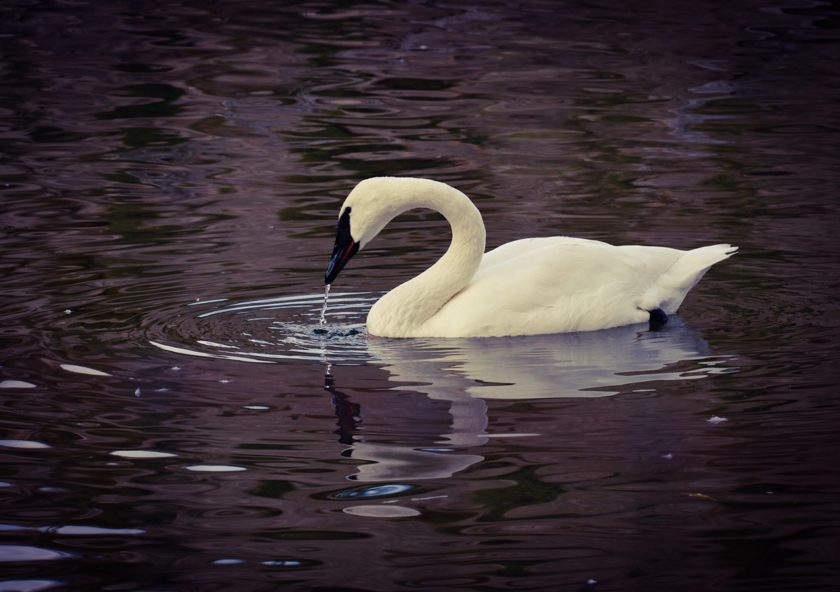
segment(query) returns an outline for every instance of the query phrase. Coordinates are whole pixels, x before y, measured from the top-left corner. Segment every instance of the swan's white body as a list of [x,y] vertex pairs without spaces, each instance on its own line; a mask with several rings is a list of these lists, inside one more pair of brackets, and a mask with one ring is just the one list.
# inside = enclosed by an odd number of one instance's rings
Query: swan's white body
[[[358,247],[364,247],[392,218],[412,208],[429,208],[442,213],[452,228],[452,241],[446,253],[426,271],[388,292],[371,309],[366,320],[369,334],[390,337],[464,337],[530,335],[595,330],[648,322],[655,308],[667,314],[676,312],[686,295],[712,265],[730,256],[738,249],[729,245],[714,245],[686,251],[662,247],[614,246],[598,241],[566,237],[531,238],[511,242],[485,253],[485,230],[479,211],[463,193],[445,184],[425,179],[380,177],[361,181],[345,200],[341,212],[349,217],[349,232]],[[352,252],[338,266],[337,274]]]

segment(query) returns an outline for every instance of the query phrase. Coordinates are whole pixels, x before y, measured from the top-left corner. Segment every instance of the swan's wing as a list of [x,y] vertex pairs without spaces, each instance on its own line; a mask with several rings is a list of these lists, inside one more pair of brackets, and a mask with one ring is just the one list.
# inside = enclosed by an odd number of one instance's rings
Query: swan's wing
[[540,332],[562,332],[597,329],[646,321],[649,315],[638,308],[639,299],[661,273],[673,264],[682,252],[673,249],[650,247],[641,258],[638,252],[629,252],[602,242],[563,237],[524,240],[506,244],[487,254],[470,284],[448,302],[434,318],[436,329],[476,327],[475,335],[507,335]]
[[[520,288],[505,290],[505,294],[530,296],[551,301],[557,297],[612,292],[628,297],[635,293],[639,296],[681,257],[685,252],[670,248],[638,246],[619,247],[598,241],[565,237],[549,237],[516,241],[504,245],[486,254],[468,289],[474,284],[503,283]],[[533,286],[530,291],[524,286]]]
[[660,308],[669,314],[676,311],[687,293],[713,264],[730,256],[737,249],[728,245],[715,245],[687,251],[663,247],[630,246],[614,246],[597,241],[564,237],[549,237],[515,241],[504,245],[486,254],[470,284],[445,304],[424,329],[429,335],[477,336],[555,333],[601,329],[649,321],[649,311]]
[[[624,301],[633,300],[633,306],[649,311],[659,307],[669,314],[676,312],[688,292],[696,285],[711,266],[729,257],[737,251],[737,247],[727,244],[710,245],[687,251],[664,247],[634,245],[616,246],[597,241],[567,237],[549,237],[515,241],[504,245],[486,254],[473,280],[477,283],[493,278],[498,280],[506,276],[511,281],[524,281],[540,290],[550,301],[557,293],[558,277],[577,287],[576,292],[582,294],[597,292],[603,295],[613,295]],[[563,288],[562,294],[568,294],[567,289]]]
[[521,239],[506,243],[484,254],[478,272],[485,271],[494,266],[517,258],[521,256],[528,256],[543,248],[554,248],[569,245],[611,246],[606,243],[593,240],[561,236],[543,237]]

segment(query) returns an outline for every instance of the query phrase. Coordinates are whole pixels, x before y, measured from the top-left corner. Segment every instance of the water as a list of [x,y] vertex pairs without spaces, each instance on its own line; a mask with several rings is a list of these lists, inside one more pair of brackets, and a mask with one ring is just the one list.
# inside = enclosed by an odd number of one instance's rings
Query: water
[[[657,3],[449,2],[166,3],[11,0],[0,5],[0,263],[2,270],[0,406],[0,590],[734,590],[832,590],[838,587],[838,318],[838,15],[835,5],[818,2]],[[415,212],[399,219],[351,262],[334,287],[323,326],[323,274],[331,251],[338,208],[356,180],[378,174],[426,176],[451,183],[472,196],[486,220],[489,247],[524,236],[567,234],[614,242],[691,247],[722,242],[740,245],[740,253],[710,271],[661,333],[628,328],[589,334],[481,340],[386,340],[365,334],[365,312],[384,291],[423,269],[446,248],[447,226],[433,213]]]
[[326,284],[325,287],[323,304],[320,315],[319,322],[320,327],[324,327],[327,323],[326,315],[328,306],[329,295],[330,289],[331,284]]

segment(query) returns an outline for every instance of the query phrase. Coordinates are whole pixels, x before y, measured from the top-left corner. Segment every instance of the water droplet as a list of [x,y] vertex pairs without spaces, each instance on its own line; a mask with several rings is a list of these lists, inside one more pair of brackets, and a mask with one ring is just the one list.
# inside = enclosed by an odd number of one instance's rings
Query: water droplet
[[331,285],[327,283],[325,286],[324,299],[320,315],[319,324],[323,328],[326,324],[326,314],[330,289]]

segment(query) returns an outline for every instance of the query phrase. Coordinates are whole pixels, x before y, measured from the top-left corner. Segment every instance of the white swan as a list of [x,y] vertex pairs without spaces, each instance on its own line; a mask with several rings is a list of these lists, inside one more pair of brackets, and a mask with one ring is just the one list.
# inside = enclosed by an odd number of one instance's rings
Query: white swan
[[507,243],[485,254],[485,230],[480,213],[465,194],[444,183],[418,178],[377,177],[362,181],[350,192],[340,211],[335,245],[324,282],[331,285],[350,258],[360,249],[365,247],[394,217],[413,208],[429,208],[440,212],[451,225],[452,239],[449,248],[437,262],[421,274],[386,293],[370,310],[366,322],[369,334],[388,337],[464,337],[530,335],[596,330],[640,323],[663,324],[710,267],[734,253],[738,249],[725,243],[685,251],[669,248],[631,245],[613,246],[599,241],[566,237],[528,238]]

